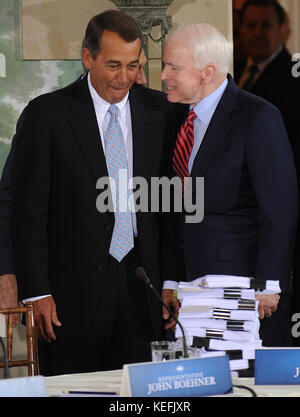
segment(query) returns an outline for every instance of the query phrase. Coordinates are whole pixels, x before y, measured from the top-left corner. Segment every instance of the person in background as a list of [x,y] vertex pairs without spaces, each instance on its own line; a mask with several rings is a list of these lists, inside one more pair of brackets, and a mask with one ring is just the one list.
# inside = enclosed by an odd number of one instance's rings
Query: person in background
[[[288,17],[284,9],[277,1],[267,0],[249,0],[244,3],[240,13],[241,24],[240,31],[242,41],[247,55],[246,59],[235,63],[235,79],[240,87],[269,101],[279,109],[282,115],[294,155],[299,187],[300,181],[300,128],[298,110],[298,101],[300,94],[300,77],[295,77],[292,70],[294,63],[292,57],[285,44],[289,33],[289,26]],[[291,316],[299,311],[300,285],[300,263],[298,253],[300,249],[300,233],[298,224],[294,253],[291,304]],[[293,338],[293,344],[299,344],[299,340]]]
[[145,86],[147,85],[147,79],[144,70],[144,68],[147,62],[147,59],[143,49],[142,49],[139,60],[139,69],[136,78],[135,82],[138,84]]

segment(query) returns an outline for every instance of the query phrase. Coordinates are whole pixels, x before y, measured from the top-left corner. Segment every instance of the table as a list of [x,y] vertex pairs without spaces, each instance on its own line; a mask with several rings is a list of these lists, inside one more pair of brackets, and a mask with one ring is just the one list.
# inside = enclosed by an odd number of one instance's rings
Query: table
[[47,396],[51,396],[61,394],[65,391],[85,391],[108,392],[116,392],[119,396],[122,376],[122,370],[116,370],[112,371],[106,371],[89,373],[85,373],[54,376],[45,378]]
[[[47,396],[54,396],[62,394],[65,391],[89,391],[116,392],[119,396],[122,376],[122,370],[115,370],[113,371],[98,372],[78,374],[64,375],[49,377],[45,378]],[[246,386],[255,391],[258,397],[300,397],[300,385],[285,385],[287,386],[277,385],[268,386],[264,385],[254,385],[254,378],[233,378],[232,381],[233,385],[241,385]],[[226,397],[251,397],[252,395],[250,391],[234,387],[234,390],[232,394],[227,394]]]

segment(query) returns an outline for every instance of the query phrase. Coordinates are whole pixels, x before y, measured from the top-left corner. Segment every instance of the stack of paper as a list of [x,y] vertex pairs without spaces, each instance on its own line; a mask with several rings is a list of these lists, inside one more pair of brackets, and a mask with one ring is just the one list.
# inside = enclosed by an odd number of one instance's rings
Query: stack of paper
[[[190,282],[179,282],[178,297],[182,303],[178,319],[184,328],[188,344],[202,349],[201,358],[203,354],[203,350],[208,353],[217,352],[228,354],[230,361],[230,369],[234,371],[254,369],[255,349],[263,346],[259,334],[258,302],[255,298],[256,293],[280,293],[279,281],[266,281],[256,280],[248,277],[209,275]],[[182,337],[180,328],[176,327],[176,338]]]

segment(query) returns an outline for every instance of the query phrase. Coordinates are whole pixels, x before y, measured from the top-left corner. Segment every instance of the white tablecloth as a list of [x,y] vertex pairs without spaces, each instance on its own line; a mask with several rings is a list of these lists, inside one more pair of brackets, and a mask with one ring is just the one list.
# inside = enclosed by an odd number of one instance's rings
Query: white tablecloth
[[122,370],[111,371],[87,373],[54,376],[45,378],[47,395],[52,396],[61,394],[67,391],[80,391],[113,392],[120,393]]
[[[113,392],[120,393],[121,380],[122,376],[122,370],[115,370],[117,371],[112,371],[88,373],[56,376],[45,378],[47,394],[49,396],[59,395],[66,391],[88,391]],[[300,397],[300,385],[291,385],[287,386],[277,385],[268,386],[264,385],[254,385],[254,378],[233,378],[232,381],[233,385],[241,385],[246,386],[254,390],[259,397]],[[234,388],[234,392],[231,394],[227,394],[226,397],[248,397],[253,395],[247,390],[238,388]]]

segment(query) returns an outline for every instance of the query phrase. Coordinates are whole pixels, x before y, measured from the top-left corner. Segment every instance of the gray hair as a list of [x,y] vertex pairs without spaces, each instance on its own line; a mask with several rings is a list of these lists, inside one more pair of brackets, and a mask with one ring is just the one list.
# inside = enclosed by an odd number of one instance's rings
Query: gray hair
[[192,48],[195,62],[195,67],[202,70],[207,64],[215,64],[217,74],[226,74],[229,72],[230,64],[232,60],[232,49],[230,44],[220,32],[210,24],[203,23],[199,23],[186,26],[174,32],[170,37],[179,36],[181,40],[186,41],[188,45]]

